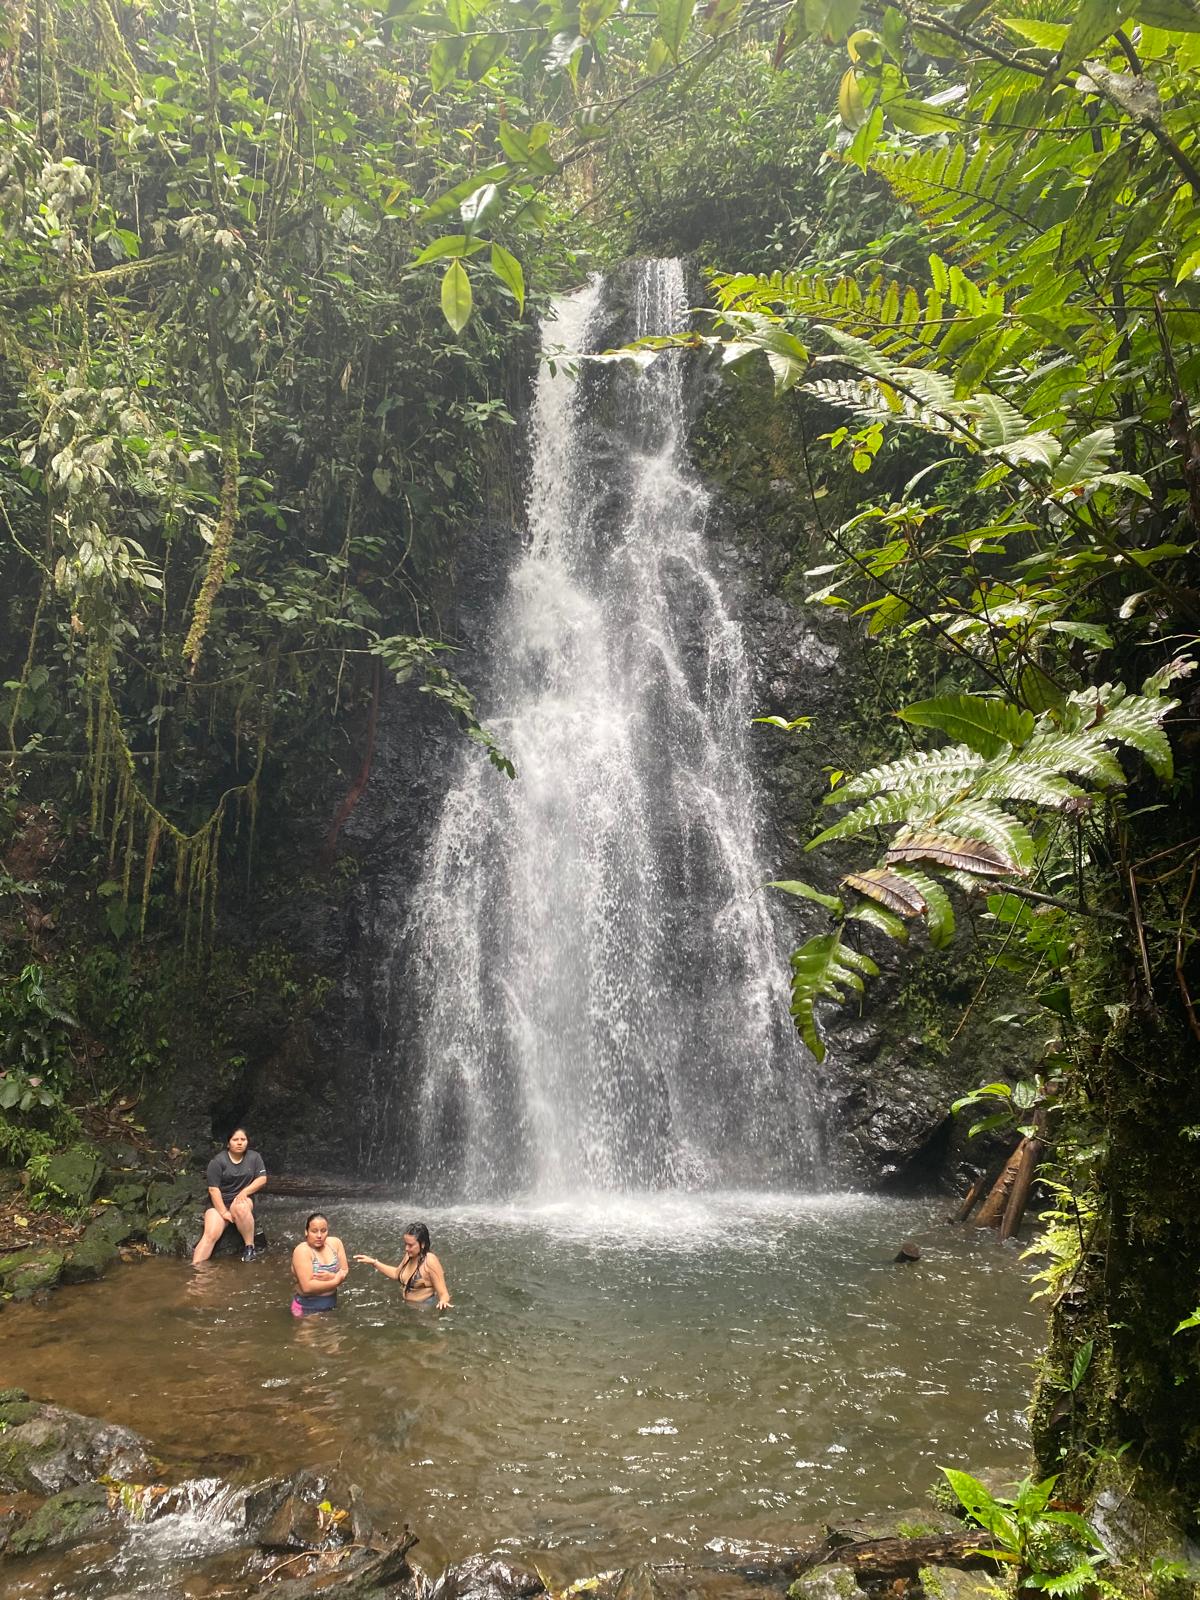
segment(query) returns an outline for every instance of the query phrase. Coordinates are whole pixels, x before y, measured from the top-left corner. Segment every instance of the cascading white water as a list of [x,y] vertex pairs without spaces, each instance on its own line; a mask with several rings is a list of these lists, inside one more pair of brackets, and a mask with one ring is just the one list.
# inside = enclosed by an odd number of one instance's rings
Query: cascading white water
[[[510,782],[471,752],[446,796],[413,903],[408,935],[419,1016],[418,1102],[404,1119],[411,1176],[422,1188],[463,1197],[684,1184],[803,1182],[811,1157],[801,1052],[787,1017],[786,952],[774,926],[756,850],[758,804],[747,752],[749,692],[742,634],[707,563],[704,532],[707,495],[686,461],[685,354],[670,352],[639,377],[615,367],[579,376],[562,360],[543,366],[536,393],[527,546],[511,574],[494,622],[483,718],[518,770]],[[636,335],[680,331],[688,318],[683,272],[678,262],[644,262],[636,271]],[[559,304],[546,344],[582,353],[603,295],[599,281]]]

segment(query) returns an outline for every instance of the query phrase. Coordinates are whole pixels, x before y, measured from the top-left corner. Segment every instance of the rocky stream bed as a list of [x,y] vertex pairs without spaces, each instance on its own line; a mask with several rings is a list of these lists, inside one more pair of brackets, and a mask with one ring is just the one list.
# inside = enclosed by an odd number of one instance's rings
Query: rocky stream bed
[[[220,1596],[332,1596],[350,1600],[530,1600],[550,1592],[539,1573],[494,1553],[480,1553],[432,1574],[419,1566],[419,1531],[409,1528],[399,1507],[390,1526],[373,1523],[358,1485],[313,1471],[240,1483],[210,1472],[168,1481],[150,1443],[126,1428],[31,1399],[22,1389],[0,1390],[0,1593],[46,1600],[127,1600],[150,1593],[162,1600],[217,1600]],[[647,1563],[581,1578],[559,1593],[593,1593],[601,1600],[761,1600],[786,1593],[794,1600],[849,1600],[875,1593],[971,1600],[981,1582],[967,1570],[990,1566],[963,1525],[944,1513],[925,1509],[909,1521],[798,1529],[795,1549],[717,1562],[706,1551],[694,1563]]]

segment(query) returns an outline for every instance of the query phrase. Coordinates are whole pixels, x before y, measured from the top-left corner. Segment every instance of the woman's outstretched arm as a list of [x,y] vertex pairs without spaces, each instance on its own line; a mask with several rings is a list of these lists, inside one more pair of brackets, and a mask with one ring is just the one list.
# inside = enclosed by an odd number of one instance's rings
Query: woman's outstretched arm
[[399,1280],[400,1269],[399,1265],[390,1266],[367,1254],[355,1254],[353,1258],[356,1262],[370,1265],[390,1279],[394,1281]]

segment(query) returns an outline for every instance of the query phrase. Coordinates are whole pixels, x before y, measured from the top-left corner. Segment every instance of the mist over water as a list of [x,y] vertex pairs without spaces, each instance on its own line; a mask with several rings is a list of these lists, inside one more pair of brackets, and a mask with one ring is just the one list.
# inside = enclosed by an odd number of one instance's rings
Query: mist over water
[[[804,1057],[787,1015],[786,952],[760,884],[770,875],[757,855],[759,808],[746,745],[752,709],[743,637],[710,567],[704,532],[708,496],[687,462],[686,354],[667,352],[644,374],[557,358],[541,367],[534,409],[527,539],[494,615],[481,716],[518,769],[511,782],[470,751],[444,799],[405,933],[421,1026],[417,1043],[417,1105],[410,1104],[401,1141],[404,1178],[425,1191],[458,1198],[671,1186],[806,1185],[814,1176]],[[647,261],[636,270],[633,334],[678,332],[688,323],[684,276],[679,262]],[[543,337],[548,351],[587,352],[598,333],[605,291],[599,280],[560,304]]]

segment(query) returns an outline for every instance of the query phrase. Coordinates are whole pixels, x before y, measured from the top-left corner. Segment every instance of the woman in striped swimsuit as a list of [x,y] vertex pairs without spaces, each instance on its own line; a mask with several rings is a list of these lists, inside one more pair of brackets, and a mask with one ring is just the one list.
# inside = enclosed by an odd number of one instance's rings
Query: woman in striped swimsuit
[[314,1213],[308,1217],[305,1227],[305,1240],[294,1248],[291,1261],[291,1271],[299,1289],[290,1306],[293,1317],[299,1317],[335,1309],[337,1302],[337,1288],[348,1275],[349,1265],[341,1239],[329,1236],[329,1222],[322,1213]]

